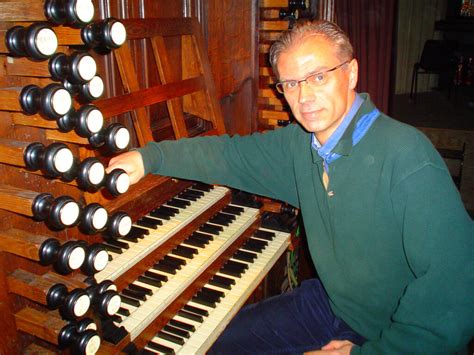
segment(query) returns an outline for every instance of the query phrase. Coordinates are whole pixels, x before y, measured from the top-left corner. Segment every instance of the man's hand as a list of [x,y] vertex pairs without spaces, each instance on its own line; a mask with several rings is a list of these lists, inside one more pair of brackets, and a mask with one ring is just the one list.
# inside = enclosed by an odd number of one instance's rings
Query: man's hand
[[115,169],[122,168],[129,176],[130,180],[130,184],[134,184],[140,180],[144,175],[144,167],[143,160],[141,154],[137,151],[130,151],[112,158],[110,161],[106,171],[108,173]]
[[350,353],[351,349],[354,344],[351,342],[347,340],[333,340],[321,348],[321,350],[317,350],[304,353],[310,355],[350,355]]

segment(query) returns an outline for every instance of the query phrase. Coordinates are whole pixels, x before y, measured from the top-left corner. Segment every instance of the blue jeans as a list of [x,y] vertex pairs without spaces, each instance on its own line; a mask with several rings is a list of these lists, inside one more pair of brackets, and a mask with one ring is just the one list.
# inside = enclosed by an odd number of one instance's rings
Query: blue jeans
[[207,354],[240,354],[244,353],[263,354],[300,354],[306,351],[317,350],[332,340],[348,340],[360,346],[366,339],[351,329],[345,322],[334,315],[329,305],[328,298],[319,280],[312,279],[303,282],[301,286],[290,292],[267,299],[259,303],[249,305],[243,308],[229,324]]

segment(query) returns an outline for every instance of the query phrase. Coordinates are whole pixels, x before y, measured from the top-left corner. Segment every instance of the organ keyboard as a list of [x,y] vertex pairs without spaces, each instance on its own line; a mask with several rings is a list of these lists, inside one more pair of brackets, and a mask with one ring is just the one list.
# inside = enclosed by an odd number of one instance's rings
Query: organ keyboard
[[[0,0],[0,8],[22,13],[21,21],[10,14],[0,14],[0,46],[0,58],[6,70],[0,72],[0,276],[0,311],[5,319],[0,325],[0,353],[22,353],[31,348],[54,352],[68,350],[73,353],[110,354],[139,350],[153,352],[202,353],[206,351],[284,253],[290,241],[293,226],[286,232],[277,231],[265,224],[264,210],[254,197],[247,199],[238,198],[230,188],[157,176],[149,176],[130,187],[128,175],[118,170],[105,174],[104,168],[111,156],[132,147],[143,146],[148,141],[225,133],[198,22],[194,19],[94,19],[90,0],[31,0],[31,9],[24,0],[4,3]],[[146,41],[153,52],[155,68],[144,73],[158,73],[159,79],[147,77],[145,86],[134,68],[141,68],[140,56],[133,51],[139,41]]]

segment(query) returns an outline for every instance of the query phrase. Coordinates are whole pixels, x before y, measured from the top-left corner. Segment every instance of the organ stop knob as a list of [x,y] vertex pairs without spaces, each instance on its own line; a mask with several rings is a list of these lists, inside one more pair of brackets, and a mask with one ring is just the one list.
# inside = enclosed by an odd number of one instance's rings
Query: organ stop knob
[[22,26],[16,26],[9,29],[6,34],[5,39],[6,45],[10,53],[15,56],[28,56],[37,60],[45,60],[55,53],[58,45],[58,40],[55,33],[49,25],[45,23],[34,23],[26,28]]
[[35,85],[28,85],[23,88],[20,94],[20,104],[23,110],[28,114],[34,114],[41,112],[47,119],[57,119],[69,112],[72,106],[72,99],[70,94],[63,86],[56,84],[50,84],[42,89]]
[[66,24],[75,27],[83,27],[92,21],[95,12],[93,4],[91,0],[46,0],[44,6],[46,18],[53,24],[58,25]]

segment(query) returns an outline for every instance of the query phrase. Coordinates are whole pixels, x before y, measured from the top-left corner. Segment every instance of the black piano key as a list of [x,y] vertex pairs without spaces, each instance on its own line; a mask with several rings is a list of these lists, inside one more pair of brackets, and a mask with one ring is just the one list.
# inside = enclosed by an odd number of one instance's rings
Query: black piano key
[[223,265],[219,271],[219,272],[226,275],[233,276],[239,278],[241,277],[242,272],[228,266],[229,265]]
[[214,237],[212,235],[196,231],[194,232],[193,232],[191,236],[199,238],[203,240],[207,240],[210,241],[214,240]]
[[185,305],[184,307],[183,305],[183,310],[196,314],[207,317],[209,314],[207,310],[197,307],[189,305]]
[[181,329],[186,330],[190,332],[194,332],[196,330],[194,326],[194,325],[186,323],[185,322],[174,319],[169,320],[169,324],[173,326]]
[[150,271],[146,271],[144,274],[144,276],[151,278],[157,281],[163,282],[167,282],[168,281],[168,277],[165,275],[164,275]]
[[109,252],[118,254],[122,254],[123,252],[121,248],[113,246],[113,245],[108,244],[104,242],[103,244],[102,242],[102,246]]
[[219,235],[221,230],[223,230],[223,228],[219,226],[213,225],[211,225],[207,223],[201,225],[199,229],[200,231],[208,233],[215,235]]
[[169,255],[167,255],[162,259],[165,260],[167,262],[177,265],[183,266],[186,265],[186,260],[179,258],[174,257]]
[[157,264],[174,269],[174,270],[178,270],[182,268],[182,265],[174,262],[167,259],[161,259]]
[[[143,349],[139,351],[134,355],[154,355],[157,354],[153,351],[147,350],[148,349]],[[172,349],[169,350],[173,351],[169,353],[167,352],[164,353],[166,354],[175,354],[174,350]],[[170,348],[166,348],[168,349]]]
[[132,283],[132,284],[129,285],[128,288],[133,291],[138,291],[143,293],[147,295],[152,295],[153,293],[153,291],[151,289],[138,285]]
[[182,317],[196,322],[203,323],[203,316],[199,315],[198,314],[189,312],[185,310],[181,310],[177,312],[178,315]]
[[225,263],[228,265],[234,267],[238,269],[247,270],[248,268],[248,264],[236,261],[230,260],[229,260]]
[[121,315],[122,316],[126,317],[130,316],[130,313],[128,309],[122,307],[121,306],[117,312],[117,314]]
[[130,247],[128,243],[114,239],[106,239],[108,240],[104,240],[104,244],[105,243],[112,246],[122,249],[129,249],[129,247]]
[[221,217],[219,218],[223,218],[227,220],[232,221],[236,220],[236,216],[232,214],[220,212],[218,212],[217,215]]
[[223,212],[236,215],[241,215],[244,211],[245,210],[241,207],[235,206],[229,206],[231,205],[224,207],[222,210]]
[[120,315],[115,314],[111,316],[108,316],[108,320],[109,318],[112,322],[117,323],[121,323],[122,321],[122,317],[118,316]]
[[171,216],[168,214],[163,213],[159,211],[156,210],[149,213],[151,217],[159,218],[163,220],[170,220],[172,216]]
[[122,294],[120,294],[121,300],[124,303],[133,306],[138,307],[140,306],[140,302],[136,299],[128,297]]
[[175,275],[176,273],[176,268],[173,267],[168,265],[156,263],[152,268],[159,271],[170,274]]
[[215,224],[223,226],[229,226],[231,223],[232,222],[226,219],[221,218],[217,216],[213,216],[209,221],[209,223]]
[[181,199],[184,199],[190,201],[197,201],[198,197],[194,195],[183,192],[184,193],[180,193],[177,197]]
[[190,203],[189,201],[173,198],[166,202],[167,205],[178,208],[185,209],[190,205]]
[[173,349],[157,343],[153,341],[151,341],[147,343],[147,347],[148,347],[161,353],[174,355],[175,353],[175,351]]
[[185,343],[183,338],[173,335],[163,331],[159,331],[156,336],[159,338],[166,340],[179,345],[184,345],[184,343]]
[[203,196],[204,196],[204,192],[199,190],[187,189],[184,191],[186,194],[193,195],[199,198]]
[[189,338],[190,336],[189,332],[188,331],[177,328],[168,324],[163,327],[163,330],[171,334],[175,335],[179,337],[185,338]]
[[233,255],[232,257],[238,260],[239,260],[251,263],[256,259],[257,256],[258,255],[254,253],[241,250],[237,250]]
[[203,286],[200,291],[210,294],[212,294],[219,298],[221,298],[225,296],[225,293],[221,291],[217,290],[207,287]]
[[[123,237],[118,238],[121,240],[122,240],[132,243],[138,243],[138,240],[139,238],[130,234],[127,235]],[[142,239],[141,237],[140,239]]]
[[231,289],[231,286],[235,284],[235,280],[233,278],[229,278],[219,275],[214,275],[210,281],[209,280],[209,284],[217,286],[223,288],[227,289]]
[[146,299],[146,294],[142,292],[137,291],[126,288],[121,291],[121,295],[138,300],[145,301]]
[[200,248],[204,248],[207,243],[200,240],[192,237],[190,235],[183,243],[191,246]]
[[207,306],[207,307],[216,308],[216,303],[217,301],[212,297],[208,295],[198,292],[194,297],[193,295],[192,301],[199,304]]
[[136,224],[142,227],[144,227],[152,229],[157,229],[158,224],[157,224],[152,221],[148,221],[150,220],[145,219],[145,217],[144,217],[137,221],[136,220]]
[[138,281],[142,282],[149,285],[156,287],[161,287],[162,285],[162,281],[159,281],[155,279],[145,276],[144,277],[143,275],[138,277]]
[[176,216],[175,215],[180,213],[180,211],[178,208],[167,206],[160,206],[159,208],[154,211],[160,211],[158,212],[166,214],[172,217]]
[[208,192],[212,190],[213,188],[213,186],[211,185],[199,182],[198,182],[193,185],[192,186],[193,189],[200,190],[206,192]]
[[194,255],[198,253],[198,250],[194,248],[188,247],[182,245],[178,245],[175,249],[172,250],[171,254],[172,254],[184,257],[190,259],[192,259]]
[[275,234],[274,232],[259,230],[258,230],[254,232],[254,236],[258,238],[268,240],[270,241],[274,239],[275,238]]
[[131,235],[137,238],[143,238],[144,235],[148,235],[149,234],[149,230],[135,226],[132,226],[130,233],[127,235]]

